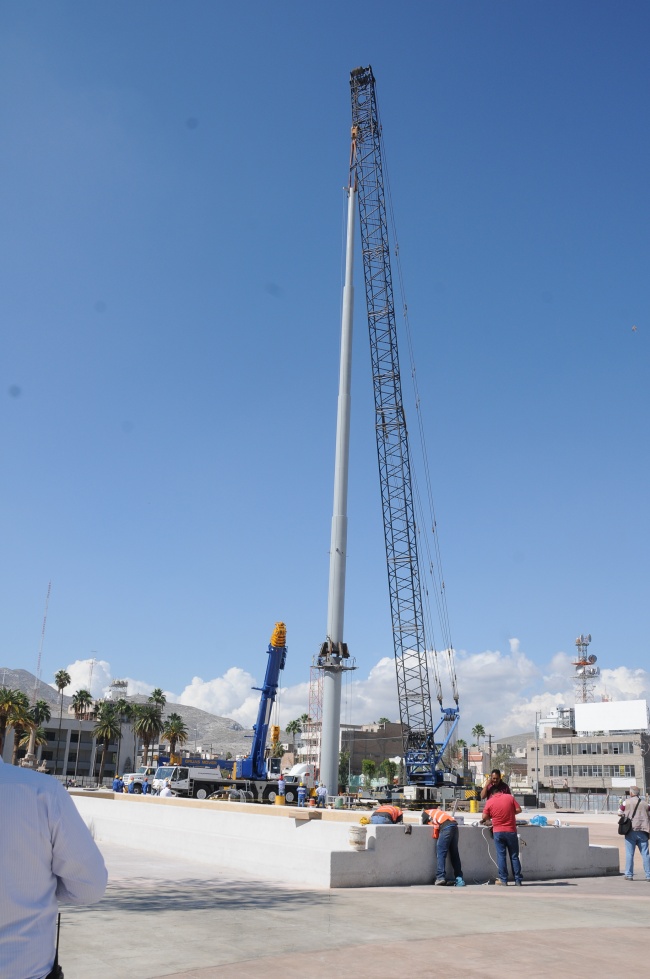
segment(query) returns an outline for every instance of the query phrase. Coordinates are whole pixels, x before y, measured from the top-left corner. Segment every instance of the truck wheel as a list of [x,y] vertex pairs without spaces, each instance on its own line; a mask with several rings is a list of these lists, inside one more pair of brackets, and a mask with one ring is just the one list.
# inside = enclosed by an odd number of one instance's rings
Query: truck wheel
[[142,794],[142,788],[141,784],[137,783],[134,786],[134,794]]
[[286,788],[285,793],[285,801],[288,803],[292,803],[297,801],[297,797],[292,790]]
[[195,794],[195,798],[202,800],[206,799],[208,794],[207,790],[202,787],[196,790]]
[[272,787],[268,787],[264,789],[262,801],[264,802],[268,802],[271,804],[275,804],[276,791]]

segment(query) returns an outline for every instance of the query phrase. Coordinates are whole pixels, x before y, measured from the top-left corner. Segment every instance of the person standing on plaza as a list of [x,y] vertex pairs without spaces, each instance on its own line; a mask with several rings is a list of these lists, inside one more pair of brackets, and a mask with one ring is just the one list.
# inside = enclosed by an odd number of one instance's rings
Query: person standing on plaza
[[2,829],[0,848],[0,975],[5,979],[18,979],[56,975],[53,968],[58,956],[56,945],[57,904],[88,905],[102,899],[107,883],[107,874],[103,859],[71,797],[57,780],[50,776],[19,767],[4,764],[0,757],[0,825]]
[[322,782],[318,786],[316,794],[317,800],[317,808],[325,808],[327,800],[327,788]]
[[447,882],[446,873],[446,859],[449,854],[455,879],[450,885],[465,886],[463,876],[458,844],[459,834],[458,825],[453,815],[445,810],[437,808],[423,811],[421,820],[424,825],[433,824],[433,837],[436,841],[437,870],[435,884],[445,886]]
[[112,788],[113,792],[123,793],[124,785],[121,775],[117,774],[113,781]]
[[646,880],[650,880],[650,854],[649,849],[650,827],[650,818],[647,802],[640,798],[640,789],[635,786],[630,788],[630,796],[622,802],[619,808],[619,814],[625,814],[632,821],[632,828],[625,836],[625,842],[626,858],[624,875],[626,880],[633,880],[635,851],[638,846],[640,852]]
[[482,814],[481,822],[486,823],[491,820],[498,865],[498,876],[496,883],[506,887],[508,880],[508,868],[507,855],[509,854],[516,886],[521,886],[523,880],[519,852],[519,843],[516,822],[516,816],[522,809],[510,793],[496,792],[488,799]]
[[299,807],[304,807],[306,799],[307,789],[304,783],[301,781],[299,784],[297,791],[297,803]]
[[283,775],[281,774],[278,780],[278,796],[285,797],[286,793],[286,785],[285,780]]

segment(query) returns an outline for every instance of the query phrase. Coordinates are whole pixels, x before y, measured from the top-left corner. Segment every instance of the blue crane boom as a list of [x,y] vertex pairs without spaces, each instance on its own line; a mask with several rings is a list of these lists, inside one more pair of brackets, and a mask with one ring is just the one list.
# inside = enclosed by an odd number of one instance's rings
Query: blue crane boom
[[[437,693],[441,712],[440,721],[434,725],[431,702],[409,450],[408,435],[402,396],[381,149],[381,134],[372,69],[360,67],[351,72],[352,128],[351,184],[357,187],[376,417],[375,423],[400,717],[403,728],[406,777],[409,784],[438,785],[442,780],[441,759],[459,720],[458,702],[454,707],[443,707],[440,681],[436,674]],[[442,726],[444,735],[437,741],[437,733]]]
[[280,673],[285,666],[287,650],[286,643],[286,628],[283,622],[278,622],[275,626],[268,649],[268,659],[263,688],[253,688],[261,691],[257,720],[253,728],[254,732],[251,751],[248,757],[237,761],[237,774],[238,778],[259,780],[267,778],[267,770],[265,752],[272,708],[276,698]]

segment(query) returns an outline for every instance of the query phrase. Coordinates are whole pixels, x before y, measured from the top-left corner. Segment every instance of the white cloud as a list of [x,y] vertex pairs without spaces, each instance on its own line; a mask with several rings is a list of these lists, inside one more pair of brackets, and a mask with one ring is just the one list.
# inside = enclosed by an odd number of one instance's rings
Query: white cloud
[[199,677],[193,677],[192,682],[183,689],[177,702],[192,706],[223,716],[234,717],[234,712],[241,709],[249,695],[251,687],[255,685],[255,678],[249,673],[238,667],[230,667],[223,676],[205,681]]
[[[547,713],[558,706],[574,704],[571,657],[558,651],[542,670],[521,651],[519,640],[512,638],[507,653],[492,649],[478,653],[458,652],[456,658],[461,714],[459,735],[471,742],[471,728],[479,722],[496,738],[533,729],[536,712]],[[248,729],[255,723],[259,705],[258,683],[253,675],[238,667],[231,667],[221,676],[207,680],[195,676],[179,695],[165,691],[168,701],[196,707],[218,715],[231,718]],[[399,717],[395,664],[392,657],[384,657],[373,666],[365,678],[357,672],[344,674],[341,703],[342,723],[370,723],[384,716],[396,721]],[[617,668],[603,670],[595,689],[595,697],[607,696],[614,700],[650,698],[650,673],[642,669]],[[109,662],[95,660],[90,684],[90,660],[78,660],[66,668],[73,679],[67,693],[90,685],[92,695],[97,697],[108,690],[112,675]],[[281,726],[309,711],[309,683],[303,682],[278,690],[277,712]],[[149,695],[154,686],[146,681],[128,678],[128,693]],[[453,705],[446,678],[443,674],[444,706]],[[433,701],[434,724],[438,719],[437,701]],[[444,672],[444,654],[437,657]]]
[[[82,689],[89,690],[93,697],[99,697],[108,686],[112,678],[110,665],[107,661],[86,659],[84,660],[77,660],[65,667],[71,678],[71,685],[64,690],[64,694],[70,696],[76,691]],[[50,684],[55,690],[56,684]]]

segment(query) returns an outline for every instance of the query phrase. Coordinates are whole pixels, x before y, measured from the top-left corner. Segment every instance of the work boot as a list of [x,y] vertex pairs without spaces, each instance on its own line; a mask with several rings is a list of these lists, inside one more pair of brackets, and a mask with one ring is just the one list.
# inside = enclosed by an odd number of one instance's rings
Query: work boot
[[499,878],[495,879],[495,884],[499,886],[507,886],[507,881],[503,881]]
[[440,886],[445,886],[448,884],[447,883],[446,879],[436,879],[435,884],[435,885]]
[[462,887],[466,886],[464,879],[461,877],[457,877],[455,881],[455,886],[460,887]]

